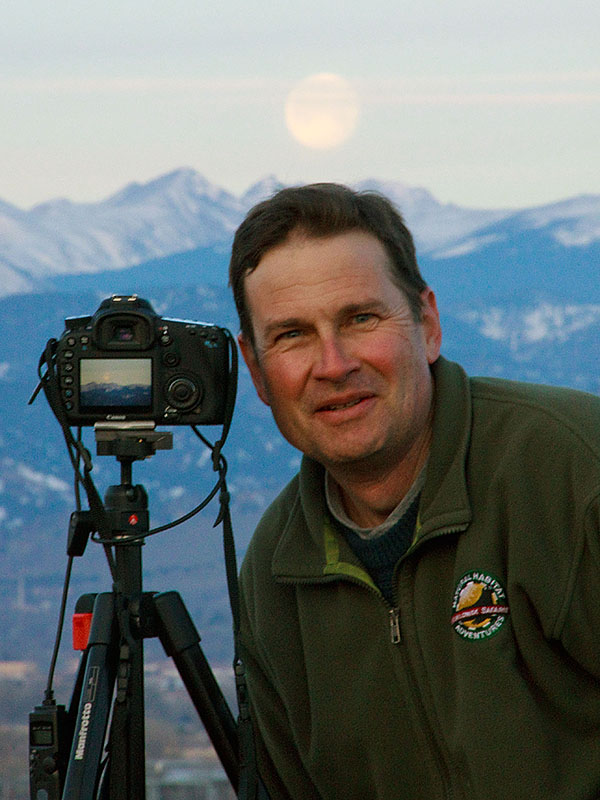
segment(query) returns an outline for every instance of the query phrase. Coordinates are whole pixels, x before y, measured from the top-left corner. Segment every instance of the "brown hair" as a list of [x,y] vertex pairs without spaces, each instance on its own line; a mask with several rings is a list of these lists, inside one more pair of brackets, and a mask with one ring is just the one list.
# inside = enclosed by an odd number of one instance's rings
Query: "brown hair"
[[237,230],[233,242],[229,271],[230,282],[240,321],[240,329],[245,338],[253,344],[254,339],[251,321],[245,298],[244,281],[246,275],[253,271],[267,252],[285,241],[294,232],[302,232],[315,238],[332,236],[355,230],[372,234],[383,244],[388,254],[392,279],[405,293],[416,319],[420,319],[422,305],[421,294],[427,285],[422,277],[417,263],[413,239],[400,213],[387,198],[374,192],[357,192],[345,186],[331,183],[320,183],[284,189],[253,207]]

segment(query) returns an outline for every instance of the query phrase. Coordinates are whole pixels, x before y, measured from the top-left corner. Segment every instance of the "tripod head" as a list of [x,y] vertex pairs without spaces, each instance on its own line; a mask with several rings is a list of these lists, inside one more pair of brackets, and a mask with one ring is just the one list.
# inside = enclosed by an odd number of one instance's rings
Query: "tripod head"
[[142,460],[155,454],[158,449],[165,450],[172,449],[173,443],[172,432],[156,431],[154,422],[148,421],[133,421],[131,422],[96,422],[94,428],[98,455],[114,455],[120,462],[127,461]]
[[156,431],[154,422],[136,421],[134,422],[113,422],[107,423],[97,422],[94,427],[98,455],[114,455],[121,464],[121,484],[130,484],[132,479],[132,463],[137,460],[142,460],[155,454],[157,450],[167,450],[173,447],[172,432]]

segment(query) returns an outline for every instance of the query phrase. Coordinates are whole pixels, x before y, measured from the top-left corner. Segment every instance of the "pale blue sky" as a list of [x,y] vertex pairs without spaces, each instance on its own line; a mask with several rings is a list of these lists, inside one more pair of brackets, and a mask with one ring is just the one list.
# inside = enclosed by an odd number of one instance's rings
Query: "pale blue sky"
[[[69,0],[4,0],[0,30],[0,198],[24,208],[60,195],[78,201],[99,200],[131,181],[145,181],[180,166],[191,166],[215,183],[239,194],[268,173],[287,183],[315,180],[356,181],[370,176],[428,188],[442,201],[482,207],[535,205],[582,193],[600,193],[600,4],[595,1],[472,0],[339,2],[319,1],[255,4],[226,0],[211,4],[188,0],[105,0],[100,8]],[[355,134],[337,149],[316,151],[296,143],[285,127],[283,110],[286,96],[298,80],[320,71],[339,74],[352,83],[362,104]]]

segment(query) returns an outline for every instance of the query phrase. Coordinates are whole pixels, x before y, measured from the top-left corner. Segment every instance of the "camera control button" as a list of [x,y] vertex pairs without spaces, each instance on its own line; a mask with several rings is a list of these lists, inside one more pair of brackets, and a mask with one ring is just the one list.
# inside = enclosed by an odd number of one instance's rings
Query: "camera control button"
[[73,358],[74,354],[72,350],[65,350],[63,354],[64,358],[70,359]]
[[88,335],[82,335],[80,339],[81,344],[85,345],[89,343],[90,340]]
[[74,380],[73,376],[72,375],[68,375],[64,377],[62,381],[64,385],[68,385],[69,386],[73,384]]
[[163,358],[163,362],[167,367],[173,367],[177,365],[180,361],[179,355],[176,353],[171,351],[164,354]]
[[169,402],[173,407],[179,410],[187,410],[194,406],[200,398],[200,391],[194,382],[185,377],[175,377],[167,387],[166,395]]
[[76,344],[77,343],[75,337],[71,337],[68,337],[66,341],[68,346],[70,347],[74,347]]
[[74,368],[74,367],[73,363],[69,362],[65,364],[64,363],[63,370],[66,372],[72,372]]
[[160,336],[160,340],[161,345],[166,346],[172,343],[172,338],[168,333],[164,333]]
[[65,389],[63,394],[65,398],[69,398],[73,397],[73,390],[71,389]]

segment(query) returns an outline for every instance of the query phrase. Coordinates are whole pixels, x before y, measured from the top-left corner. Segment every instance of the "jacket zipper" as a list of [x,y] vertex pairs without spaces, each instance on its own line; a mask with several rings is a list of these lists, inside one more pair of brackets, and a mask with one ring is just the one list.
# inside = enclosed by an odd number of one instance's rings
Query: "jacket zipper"
[[[402,640],[400,625],[400,610],[399,606],[389,607],[386,601],[389,608],[389,615],[390,637],[392,644],[401,644]],[[435,532],[434,536],[429,536],[422,540],[423,541],[438,535],[438,533],[452,533],[462,530],[462,526],[458,527],[448,528],[440,532]],[[397,566],[398,568],[403,559],[416,550],[416,548],[410,548],[399,561]],[[420,542],[417,542],[417,548]]]
[[382,601],[388,610],[389,634],[391,643],[395,645],[402,643],[402,638],[400,626],[400,618],[401,614],[399,606],[392,606],[375,586],[370,585],[364,581],[345,573],[344,578],[350,582],[362,587],[374,594]]
[[400,612],[399,608],[395,607],[389,610],[390,635],[392,644],[400,644],[402,640],[400,629]]

